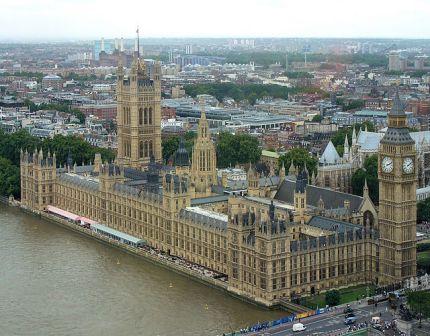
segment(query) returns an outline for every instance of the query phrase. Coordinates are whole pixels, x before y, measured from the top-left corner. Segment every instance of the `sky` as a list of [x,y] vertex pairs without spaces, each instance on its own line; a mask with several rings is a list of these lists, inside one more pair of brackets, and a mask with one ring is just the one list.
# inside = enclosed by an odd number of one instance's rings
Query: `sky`
[[415,38],[430,38],[430,0],[245,0],[114,0],[0,0],[0,40],[87,40],[99,38],[133,37],[138,25],[142,37],[284,37]]

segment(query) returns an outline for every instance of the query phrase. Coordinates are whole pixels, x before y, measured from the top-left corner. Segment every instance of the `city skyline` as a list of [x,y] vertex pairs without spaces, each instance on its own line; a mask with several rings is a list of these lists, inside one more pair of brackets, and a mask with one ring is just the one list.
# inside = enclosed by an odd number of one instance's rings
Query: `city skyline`
[[20,0],[11,3],[4,4],[2,10],[3,28],[0,32],[0,41],[87,40],[103,37],[130,37],[139,24],[142,37],[190,38],[233,37],[244,37],[257,38],[261,37],[334,38],[429,38],[430,24],[426,18],[430,12],[430,3],[420,0],[410,0],[407,7],[393,6],[393,2],[385,1],[373,2],[369,0],[362,1],[359,6],[351,1],[340,3],[334,0],[330,0],[323,3],[312,0],[307,2],[305,7],[302,3],[275,0],[267,1],[258,0],[229,2],[225,0],[218,1],[216,5],[202,4],[195,0],[186,1],[186,4],[169,1],[161,3],[146,3],[128,0],[119,4],[97,0],[84,1]]

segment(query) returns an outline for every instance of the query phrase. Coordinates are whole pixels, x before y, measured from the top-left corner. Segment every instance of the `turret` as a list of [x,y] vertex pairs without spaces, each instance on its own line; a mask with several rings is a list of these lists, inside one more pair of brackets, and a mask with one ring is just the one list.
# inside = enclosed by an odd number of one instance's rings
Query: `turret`
[[305,219],[305,213],[307,205],[306,195],[307,181],[307,173],[303,170],[298,174],[295,187],[294,198],[294,205],[296,213],[297,213],[298,219],[301,223],[304,223]]
[[248,195],[253,196],[259,196],[259,183],[260,175],[257,173],[250,162],[250,167],[247,173],[248,187]]

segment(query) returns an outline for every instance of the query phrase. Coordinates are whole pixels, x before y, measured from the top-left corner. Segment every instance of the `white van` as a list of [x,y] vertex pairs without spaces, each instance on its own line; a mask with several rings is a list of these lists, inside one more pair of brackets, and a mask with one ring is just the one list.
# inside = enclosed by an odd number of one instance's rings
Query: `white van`
[[302,331],[306,330],[306,327],[301,323],[297,323],[293,324],[292,332],[293,331],[294,332]]

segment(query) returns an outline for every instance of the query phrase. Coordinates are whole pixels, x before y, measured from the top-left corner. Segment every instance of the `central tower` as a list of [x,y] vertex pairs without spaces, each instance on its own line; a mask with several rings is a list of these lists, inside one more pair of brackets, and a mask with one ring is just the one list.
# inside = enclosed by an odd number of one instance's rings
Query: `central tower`
[[197,135],[193,149],[191,171],[190,170],[191,176],[192,188],[194,189],[194,193],[193,197],[205,197],[211,195],[211,186],[217,184],[216,159],[216,150],[211,138],[208,121],[207,122],[205,110],[204,101],[200,101],[201,109],[201,115],[198,126]]
[[399,283],[410,277],[416,276],[416,194],[417,176],[415,143],[409,133],[406,123],[406,117],[403,105],[397,92],[391,110],[388,116],[388,128],[380,143],[378,172],[379,182],[379,219],[380,241],[380,284],[385,285]]
[[148,74],[146,70],[144,61],[140,59],[138,50],[134,57],[128,77],[125,76],[123,67],[120,60],[118,67],[117,74],[117,115],[118,145],[117,160],[118,164],[138,169],[144,169],[149,164],[151,156],[155,157],[155,161],[160,162],[162,157],[161,150],[161,91],[160,76],[161,70],[159,62],[155,63],[152,79]]

